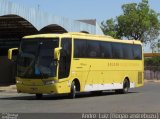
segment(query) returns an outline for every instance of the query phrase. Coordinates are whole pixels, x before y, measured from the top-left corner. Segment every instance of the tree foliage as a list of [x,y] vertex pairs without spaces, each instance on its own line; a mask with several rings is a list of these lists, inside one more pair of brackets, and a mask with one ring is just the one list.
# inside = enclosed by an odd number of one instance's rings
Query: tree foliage
[[105,21],[107,22],[102,22],[101,26],[104,33],[104,34],[113,36],[115,38],[122,38],[139,40],[142,42],[146,43],[146,42],[155,40],[159,35],[160,27],[160,22],[158,18],[159,17],[159,13],[157,13],[149,7],[148,0],[141,0],[143,1],[138,4],[136,3],[131,3],[122,5],[123,14],[119,16],[114,20],[115,19],[109,19]]
[[145,65],[146,69],[152,70],[153,72],[160,71],[160,57],[153,57],[151,58],[146,58],[145,61]]
[[160,66],[160,57],[154,57],[150,58],[146,58],[145,61],[145,66]]
[[115,38],[119,37],[117,36],[118,32],[116,25],[117,26],[115,23],[115,21],[112,17],[111,19],[108,19],[105,24],[103,21],[101,24],[102,31],[103,29],[104,34],[111,36]]

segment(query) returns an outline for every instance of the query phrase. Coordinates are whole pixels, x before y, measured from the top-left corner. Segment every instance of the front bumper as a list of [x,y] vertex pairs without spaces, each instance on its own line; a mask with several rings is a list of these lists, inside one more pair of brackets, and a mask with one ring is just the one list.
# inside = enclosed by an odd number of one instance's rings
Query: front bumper
[[16,84],[17,90],[18,93],[22,93],[37,94],[55,94],[60,92],[57,90],[57,85],[56,84],[48,85],[42,85],[36,86],[26,85],[20,84]]

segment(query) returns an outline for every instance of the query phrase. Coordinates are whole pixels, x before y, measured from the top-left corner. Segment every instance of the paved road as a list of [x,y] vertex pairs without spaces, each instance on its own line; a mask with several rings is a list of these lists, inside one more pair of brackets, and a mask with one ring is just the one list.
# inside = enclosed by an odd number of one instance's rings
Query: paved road
[[46,95],[42,100],[36,100],[34,95],[18,94],[14,92],[0,92],[0,112],[23,112],[27,113],[32,112],[32,113],[37,112],[54,112],[54,113],[58,112],[62,113],[63,112],[67,113],[68,112],[89,112],[99,112],[103,113],[110,112],[160,112],[160,83],[156,83],[151,82],[147,83],[146,83],[144,87],[139,88],[130,90],[130,93],[126,94],[115,94],[112,92],[105,92],[101,95],[100,96],[87,93],[80,94],[76,99],[68,99],[67,96],[55,96],[51,95],[51,96]]

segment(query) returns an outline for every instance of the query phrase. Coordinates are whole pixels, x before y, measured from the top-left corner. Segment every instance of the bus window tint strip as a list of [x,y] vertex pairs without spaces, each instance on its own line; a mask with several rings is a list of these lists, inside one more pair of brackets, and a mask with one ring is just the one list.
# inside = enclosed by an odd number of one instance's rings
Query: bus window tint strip
[[141,45],[135,44],[120,43],[110,42],[99,41],[93,40],[75,39],[74,40],[74,58],[91,58],[108,59],[122,59],[137,60],[141,60],[142,58],[142,49]]

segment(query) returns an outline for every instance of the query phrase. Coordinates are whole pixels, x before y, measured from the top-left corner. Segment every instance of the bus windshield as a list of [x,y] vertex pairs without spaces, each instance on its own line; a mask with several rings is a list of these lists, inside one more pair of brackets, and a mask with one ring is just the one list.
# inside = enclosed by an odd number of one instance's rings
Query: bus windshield
[[58,62],[54,60],[54,54],[53,56],[54,50],[54,49],[58,47],[59,46],[59,42],[58,38],[32,38],[30,39],[22,39],[20,47],[19,56],[18,54],[17,69],[17,75],[18,77],[27,78],[42,78],[55,77],[56,75],[57,63]]

